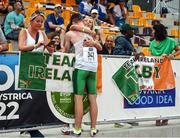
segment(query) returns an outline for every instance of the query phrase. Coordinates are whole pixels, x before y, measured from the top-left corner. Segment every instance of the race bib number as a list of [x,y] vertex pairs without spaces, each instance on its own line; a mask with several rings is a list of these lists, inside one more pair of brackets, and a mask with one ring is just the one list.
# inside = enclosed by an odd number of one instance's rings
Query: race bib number
[[97,62],[97,50],[93,47],[83,47],[83,60],[86,62]]

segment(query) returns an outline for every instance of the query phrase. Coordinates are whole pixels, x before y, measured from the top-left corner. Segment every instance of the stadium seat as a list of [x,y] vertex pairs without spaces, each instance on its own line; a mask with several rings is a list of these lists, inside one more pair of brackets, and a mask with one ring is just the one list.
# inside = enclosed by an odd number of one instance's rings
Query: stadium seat
[[146,15],[147,20],[162,20],[159,18],[157,18],[155,13],[151,12],[147,12]]
[[132,8],[133,12],[140,12],[141,13],[146,11],[142,11],[140,6],[138,5],[132,5]]
[[[179,30],[175,28],[174,27],[171,31],[171,35],[175,37],[176,38],[180,38],[180,30]],[[178,33],[178,31],[179,31],[179,32]]]
[[[52,3],[57,4],[61,4],[61,0],[51,0]],[[65,1],[69,1],[71,0],[67,0]]]
[[39,3],[47,3],[47,0],[35,0]]
[[48,16],[46,15],[53,13],[53,10],[45,10],[45,12],[44,12],[46,17]]
[[27,8],[26,12],[26,16],[29,18],[34,11],[36,11],[36,8],[34,7],[30,7],[32,8]]
[[77,0],[71,0],[71,6],[77,6],[76,1]]
[[64,21],[64,25],[67,26],[70,20],[71,16],[71,11],[67,10],[63,10],[62,17],[63,15]]
[[131,18],[127,18],[127,20],[126,21],[130,24],[134,26],[135,24],[133,19]]
[[35,8],[36,8],[36,5],[40,2],[32,0],[29,2],[29,6],[28,9]]
[[21,0],[24,2],[30,2],[30,0]]
[[29,25],[30,21],[30,16],[28,16],[25,18],[25,22],[24,22],[26,29]]
[[8,51],[13,51],[13,47],[11,42],[9,42],[8,45]]
[[73,0],[66,0],[66,6],[71,6],[71,1]]
[[180,59],[180,54],[175,57],[176,58]]
[[127,18],[138,19],[142,17],[142,13],[140,12],[133,12],[133,16],[130,16]]
[[138,25],[139,27],[143,27],[152,28],[152,25],[149,25],[146,19],[144,18],[140,18],[138,21]]

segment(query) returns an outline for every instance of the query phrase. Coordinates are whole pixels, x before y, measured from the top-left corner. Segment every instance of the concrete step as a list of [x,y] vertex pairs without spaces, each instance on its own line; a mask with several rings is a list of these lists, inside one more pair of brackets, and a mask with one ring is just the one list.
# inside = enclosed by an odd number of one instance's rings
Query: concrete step
[[[113,126],[115,125],[113,124],[98,125],[97,128],[100,130],[96,137],[138,137],[147,137],[145,138],[152,137],[180,137],[180,119],[176,120],[171,120],[169,121],[169,125],[165,126],[155,126],[155,121],[144,122],[140,122],[138,126],[134,126],[130,128],[124,127],[118,128]],[[61,132],[61,128],[52,128],[50,129],[44,129],[40,130],[42,134],[43,133],[45,137],[45,138],[49,138],[53,137],[54,138],[56,137],[61,138],[61,137],[63,138],[67,137],[68,138],[73,136],[62,135]],[[12,133],[0,133],[0,137],[6,137],[11,138],[9,137],[23,138],[21,137],[27,138],[31,136],[28,134],[24,135],[20,135],[19,132],[14,132]],[[81,137],[90,137],[90,133],[89,130],[90,126],[86,125],[82,125],[83,130]]]

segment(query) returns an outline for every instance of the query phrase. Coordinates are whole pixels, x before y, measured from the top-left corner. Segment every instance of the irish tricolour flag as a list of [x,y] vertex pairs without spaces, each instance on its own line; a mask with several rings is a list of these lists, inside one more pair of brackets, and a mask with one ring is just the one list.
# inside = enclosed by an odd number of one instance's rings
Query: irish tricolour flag
[[138,98],[140,94],[139,93],[140,90],[166,90],[175,88],[175,83],[174,74],[172,68],[170,59],[164,58],[145,57],[141,57],[137,60],[136,60],[132,57],[123,64],[112,77],[115,83],[122,93],[123,96],[127,99],[130,104],[133,104]]

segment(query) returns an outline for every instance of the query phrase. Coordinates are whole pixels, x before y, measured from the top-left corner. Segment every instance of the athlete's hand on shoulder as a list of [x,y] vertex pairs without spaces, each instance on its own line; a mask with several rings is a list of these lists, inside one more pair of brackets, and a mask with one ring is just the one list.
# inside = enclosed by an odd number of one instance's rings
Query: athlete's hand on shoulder
[[86,47],[93,47],[94,45],[94,41],[92,40],[86,40],[85,42],[84,40],[83,46]]
[[89,33],[92,37],[95,37],[96,36],[96,32],[95,31],[91,31],[91,29]]

